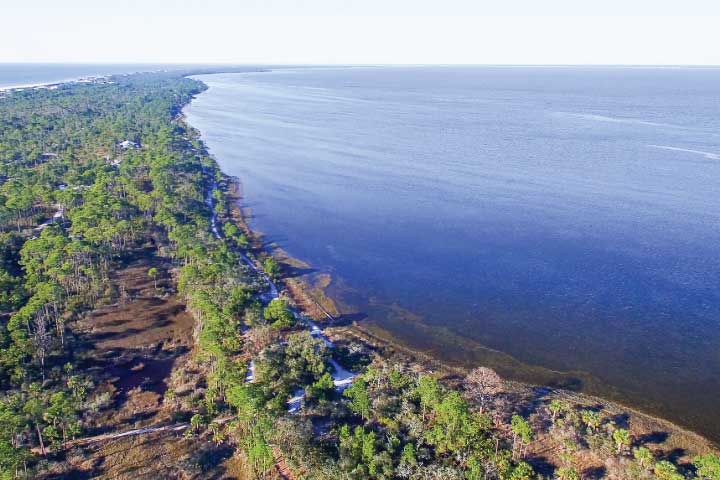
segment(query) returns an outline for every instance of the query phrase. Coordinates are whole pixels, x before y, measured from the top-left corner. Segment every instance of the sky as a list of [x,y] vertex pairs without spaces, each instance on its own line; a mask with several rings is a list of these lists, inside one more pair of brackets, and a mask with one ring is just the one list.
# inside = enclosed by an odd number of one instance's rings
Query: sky
[[720,65],[720,0],[263,0],[0,0],[0,62],[156,63],[311,64],[625,64],[648,65]]

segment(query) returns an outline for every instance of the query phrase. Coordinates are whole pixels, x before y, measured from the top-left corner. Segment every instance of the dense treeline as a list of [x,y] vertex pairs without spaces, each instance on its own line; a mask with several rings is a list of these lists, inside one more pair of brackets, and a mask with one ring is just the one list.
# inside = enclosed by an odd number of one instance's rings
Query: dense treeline
[[[29,475],[30,448],[42,454],[80,434],[85,419],[93,413],[92,380],[75,370],[73,354],[73,321],[101,302],[112,301],[109,274],[119,260],[131,250],[149,242],[177,260],[186,283],[191,276],[186,271],[223,254],[209,230],[209,218],[204,193],[216,173],[212,163],[195,149],[176,120],[180,107],[203,87],[195,81],[162,75],[119,77],[114,84],[65,86],[53,91],[29,91],[16,93],[0,101],[0,149],[2,184],[0,188],[0,227],[2,238],[2,261],[0,265],[2,323],[0,327],[0,380],[3,393],[0,403],[1,432],[0,439],[0,466],[7,475]],[[118,146],[125,140],[132,142],[129,147]]]
[[[476,369],[460,384],[446,384],[419,368],[378,358],[364,345],[352,342],[333,348],[310,332],[286,299],[269,297],[266,277],[247,264],[248,239],[233,222],[227,181],[178,112],[204,85],[176,74],[140,74],[114,78],[112,84],[70,85],[56,89],[15,93],[0,101],[0,285],[0,471],[5,478],[32,477],[44,467],[43,459],[83,432],[83,427],[102,406],[93,391],[93,379],[78,368],[73,349],[78,339],[73,322],[100,304],[113,302],[115,295],[110,274],[130,252],[150,248],[158,255],[172,259],[174,280],[196,322],[193,362],[202,373],[189,395],[168,389],[164,400],[191,423],[187,435],[235,447],[253,478],[272,478],[279,460],[290,466],[296,478],[527,479],[537,477],[529,449],[537,434],[555,438],[563,445],[553,476],[567,480],[579,479],[583,475],[580,458],[588,453],[606,459],[608,476],[668,480],[694,476],[707,479],[720,479],[720,460],[713,454],[697,457],[693,465],[678,466],[643,447],[627,430],[596,409],[578,408],[568,402],[540,402],[532,411],[507,403],[502,380],[489,369]],[[346,390],[335,386],[332,375],[341,364],[360,373]],[[278,264],[268,257],[254,262],[274,278],[283,275]],[[288,399],[301,397],[301,413],[289,413]]]

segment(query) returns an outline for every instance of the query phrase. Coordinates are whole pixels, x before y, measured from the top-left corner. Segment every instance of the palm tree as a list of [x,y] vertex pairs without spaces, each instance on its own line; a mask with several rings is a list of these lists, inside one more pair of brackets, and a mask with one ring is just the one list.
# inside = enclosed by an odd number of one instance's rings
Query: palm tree
[[612,435],[615,442],[617,446],[617,453],[620,454],[625,447],[629,447],[631,443],[631,438],[630,434],[627,430],[623,429],[616,429]]
[[556,471],[556,475],[558,479],[563,480],[579,480],[579,475],[577,471],[574,467],[561,467]]
[[642,467],[646,468],[651,465],[654,458],[652,452],[646,447],[640,447],[635,449],[633,453],[634,457]]
[[154,280],[154,287],[156,291],[157,289],[157,282],[158,272],[157,268],[153,267],[151,267],[148,271],[148,277]]
[[583,410],[581,413],[582,420],[593,433],[600,425],[602,420],[600,415],[598,412],[591,410]]
[[554,425],[556,418],[558,414],[565,410],[566,406],[564,403],[556,399],[555,399],[550,402],[549,407],[548,407],[550,411],[552,416],[552,421]]

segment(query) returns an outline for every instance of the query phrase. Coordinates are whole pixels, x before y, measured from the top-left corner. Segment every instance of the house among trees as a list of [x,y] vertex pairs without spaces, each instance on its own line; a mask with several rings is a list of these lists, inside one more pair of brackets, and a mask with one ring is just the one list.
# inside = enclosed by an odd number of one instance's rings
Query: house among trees
[[141,145],[137,143],[129,140],[126,140],[121,142],[118,145],[118,147],[124,150],[133,149],[139,149]]

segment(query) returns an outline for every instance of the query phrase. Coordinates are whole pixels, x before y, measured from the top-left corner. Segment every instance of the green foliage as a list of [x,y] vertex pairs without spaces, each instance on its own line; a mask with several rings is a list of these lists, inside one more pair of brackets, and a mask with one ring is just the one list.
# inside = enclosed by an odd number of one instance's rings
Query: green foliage
[[265,320],[271,323],[271,326],[276,329],[286,329],[292,327],[295,322],[294,317],[289,309],[287,302],[285,300],[277,299],[273,299],[265,309],[263,313]]
[[678,472],[677,468],[674,464],[669,461],[665,460],[661,460],[655,464],[653,472],[656,478],[660,480],[682,480],[684,477]]
[[[30,458],[29,448],[39,446],[41,451],[56,448],[80,433],[81,418],[90,419],[85,400],[93,384],[63,365],[74,360],[66,336],[74,336],[72,320],[101,301],[113,301],[109,273],[120,259],[149,240],[177,260],[189,291],[206,316],[201,337],[212,359],[210,383],[231,384],[238,372],[230,356],[236,354],[242,341],[232,314],[223,312],[225,307],[236,313],[242,301],[230,291],[244,282],[235,258],[208,234],[208,210],[203,201],[204,160],[186,148],[183,137],[191,134],[177,118],[178,108],[203,88],[199,82],[165,73],[121,77],[113,84],[64,86],[55,90],[18,92],[0,101],[0,313],[0,451],[0,472],[11,475]],[[130,138],[143,144],[143,151],[118,151],[117,142]],[[154,267],[147,274],[155,281],[159,274]],[[223,391],[212,384],[209,391]],[[236,303],[228,307],[226,298]]]
[[720,457],[715,454],[697,455],[693,460],[693,465],[695,466],[698,478],[705,480],[720,480]]
[[419,396],[423,414],[429,409],[434,409],[439,403],[441,396],[441,390],[439,384],[436,379],[428,375],[422,375],[418,378],[417,387],[417,392]]
[[580,480],[580,476],[577,471],[576,467],[562,467],[557,469],[556,476],[561,480]]
[[[223,226],[223,232],[226,238],[234,242],[239,247],[244,249],[249,247],[249,242],[247,238],[238,228],[234,223],[230,222],[226,222]],[[266,270],[269,275],[270,272]]]
[[621,453],[624,449],[629,447],[631,444],[631,438],[630,434],[627,430],[623,429],[617,429],[613,431],[612,437],[616,444],[618,453]]
[[524,462],[519,462],[512,470],[511,474],[509,478],[512,480],[529,480],[535,477],[535,473],[532,467],[528,463]]
[[306,397],[310,399],[316,399],[322,402],[329,400],[332,396],[335,389],[334,381],[330,373],[326,372],[315,382],[306,388]]
[[488,418],[471,413],[467,403],[458,392],[453,391],[445,394],[440,402],[436,404],[432,411],[434,415],[431,427],[425,437],[427,442],[435,447],[439,453],[449,452],[453,453],[461,451],[479,442],[489,426]]
[[250,424],[245,434],[242,438],[244,450],[247,454],[249,464],[256,478],[261,477],[271,470],[274,466],[275,460],[272,449],[268,443],[268,439],[271,434],[271,430],[272,426],[266,418],[260,417]]
[[287,344],[285,348],[285,360],[284,364],[290,377],[301,384],[307,384],[313,381],[318,381],[326,371],[329,357],[329,353],[325,344],[321,339],[314,338],[309,332],[305,331],[291,334],[287,338]]
[[157,289],[157,280],[159,273],[157,268],[153,267],[152,267],[148,270],[147,274],[149,278],[153,280],[154,284],[154,288]]
[[639,447],[633,450],[633,455],[635,460],[639,463],[641,467],[649,467],[652,463],[654,461],[654,457],[651,451],[646,447]]
[[591,432],[597,430],[602,422],[602,419],[599,413],[593,410],[585,410],[581,411],[581,419],[587,427]]
[[551,413],[553,424],[560,414],[567,410],[567,406],[564,402],[554,399],[550,403],[548,407]]
[[521,442],[526,444],[532,441],[533,435],[532,429],[527,421],[518,415],[513,415],[511,422],[511,427],[513,434],[517,436]]
[[271,278],[275,278],[279,275],[281,270],[279,265],[276,260],[272,257],[267,257],[263,262],[263,269]]
[[414,445],[412,443],[408,443],[404,445],[400,458],[400,465],[417,465],[417,459]]
[[190,423],[191,429],[195,432],[199,431],[203,426],[207,424],[207,422],[204,416],[200,414],[195,414],[190,418]]
[[13,276],[8,272],[0,269],[0,312],[8,312],[19,308],[26,296],[24,285],[21,278]]
[[235,409],[238,420],[243,424],[251,424],[254,419],[258,416],[264,402],[264,399],[260,391],[251,385],[238,384],[229,388],[226,394],[226,402]]
[[352,432],[347,424],[340,427],[339,436],[340,468],[344,471],[349,473],[355,478],[387,478],[392,472],[392,463],[387,452],[378,452],[377,438],[375,432],[366,430],[358,425]]
[[263,350],[255,362],[255,385],[262,389],[266,399],[273,403],[271,409],[277,411],[284,411],[284,401],[299,387],[306,387],[314,384],[323,385],[325,381],[320,382],[327,370],[327,362],[329,358],[329,353],[326,346],[322,340],[312,337],[308,331],[289,334],[286,343],[275,343]]
[[235,224],[230,222],[226,222],[223,226],[223,232],[226,238],[234,239],[239,234],[239,230]]
[[350,400],[350,408],[365,420],[369,419],[371,404],[368,392],[368,384],[361,378],[359,378],[354,381],[352,385],[346,389],[342,394]]

